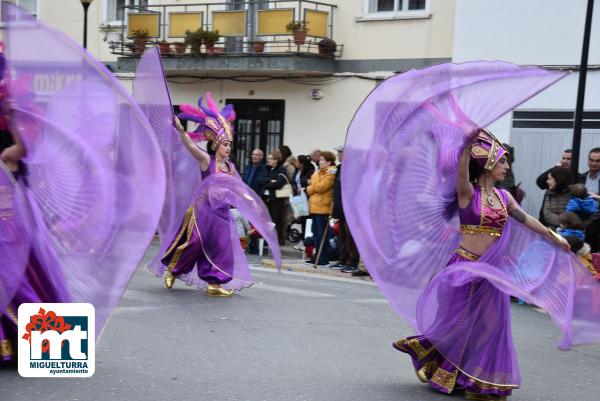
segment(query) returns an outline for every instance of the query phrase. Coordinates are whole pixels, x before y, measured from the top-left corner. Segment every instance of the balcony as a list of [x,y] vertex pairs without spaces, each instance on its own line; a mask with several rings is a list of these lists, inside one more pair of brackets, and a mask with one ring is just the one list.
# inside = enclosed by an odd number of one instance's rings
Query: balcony
[[[119,34],[109,40],[111,52],[119,56],[118,65],[120,70],[133,71],[141,54],[146,47],[156,45],[160,47],[166,74],[171,75],[216,76],[239,75],[325,75],[335,72],[334,58],[342,56],[343,45],[335,43],[332,38],[333,30],[333,15],[336,5],[306,0],[271,1],[259,0],[204,3],[171,4],[123,7],[123,13],[126,17],[121,25]],[[294,21],[300,31],[304,30],[306,38],[298,38],[289,28]],[[186,32],[198,33],[198,37],[186,39]],[[212,44],[210,34],[219,38]]]

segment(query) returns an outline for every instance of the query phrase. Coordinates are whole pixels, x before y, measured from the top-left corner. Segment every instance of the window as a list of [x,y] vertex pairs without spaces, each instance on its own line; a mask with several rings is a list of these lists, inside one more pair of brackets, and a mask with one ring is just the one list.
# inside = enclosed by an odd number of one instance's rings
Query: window
[[120,22],[124,20],[124,15],[125,9],[122,7],[129,6],[138,6],[143,7],[148,5],[149,1],[147,0],[106,0],[104,4],[105,4],[105,14],[104,21],[107,23],[116,22]]
[[39,16],[38,15],[38,0],[7,0],[19,6],[24,9],[35,17]]
[[365,0],[365,4],[366,14],[373,16],[378,16],[383,15],[388,16],[419,13],[427,12],[429,0]]

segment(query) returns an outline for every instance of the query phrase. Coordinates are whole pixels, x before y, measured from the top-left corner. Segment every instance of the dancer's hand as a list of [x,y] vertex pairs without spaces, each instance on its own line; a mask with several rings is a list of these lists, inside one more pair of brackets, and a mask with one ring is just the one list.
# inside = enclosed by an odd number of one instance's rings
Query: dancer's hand
[[560,242],[559,240],[559,245],[566,251],[571,251],[571,247],[567,240],[563,237],[562,236]]
[[548,228],[547,233],[551,239],[557,243],[557,245],[558,245],[566,251],[571,251],[571,247],[567,240],[566,239],[555,232]]
[[182,125],[180,121],[177,116],[173,116],[173,124],[177,130],[180,134],[185,134],[185,130]]

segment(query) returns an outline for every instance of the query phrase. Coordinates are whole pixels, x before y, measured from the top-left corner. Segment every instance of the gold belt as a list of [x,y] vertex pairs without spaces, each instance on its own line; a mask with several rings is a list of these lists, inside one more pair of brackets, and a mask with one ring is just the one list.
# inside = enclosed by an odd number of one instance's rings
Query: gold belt
[[457,248],[454,253],[470,261],[476,261],[481,257],[468,251],[461,247]]
[[502,229],[501,228],[485,226],[475,225],[460,225],[460,230],[461,234],[487,234],[491,236],[495,236],[500,237],[502,233]]

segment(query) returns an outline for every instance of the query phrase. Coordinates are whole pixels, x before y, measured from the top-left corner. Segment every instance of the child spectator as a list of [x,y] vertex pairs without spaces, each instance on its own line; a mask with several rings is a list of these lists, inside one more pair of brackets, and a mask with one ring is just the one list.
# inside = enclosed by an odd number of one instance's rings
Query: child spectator
[[583,241],[585,240],[585,234],[583,228],[583,224],[581,220],[576,213],[572,212],[564,212],[559,215],[559,220],[560,226],[557,230],[558,234],[564,237],[574,236]]
[[584,184],[575,184],[571,186],[570,191],[571,197],[566,207],[566,212],[573,212],[584,222],[589,219],[592,215],[596,213],[598,209],[596,201],[590,196]]

